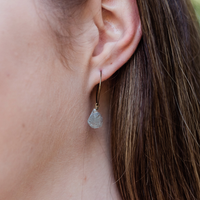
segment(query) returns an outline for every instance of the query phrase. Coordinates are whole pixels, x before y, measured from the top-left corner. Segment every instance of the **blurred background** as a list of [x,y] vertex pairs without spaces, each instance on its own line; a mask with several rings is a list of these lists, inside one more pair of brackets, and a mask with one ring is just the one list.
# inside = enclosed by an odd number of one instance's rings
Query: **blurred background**
[[200,0],[191,0],[197,15],[197,17],[200,23]]

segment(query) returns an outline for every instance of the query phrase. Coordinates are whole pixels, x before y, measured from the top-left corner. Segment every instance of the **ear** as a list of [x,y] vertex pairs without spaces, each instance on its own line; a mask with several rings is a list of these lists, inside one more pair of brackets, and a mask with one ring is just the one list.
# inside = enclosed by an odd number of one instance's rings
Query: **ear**
[[92,88],[99,82],[100,76],[100,71],[102,71],[102,81],[104,81],[110,77],[121,67],[125,64],[134,53],[140,41],[142,34],[141,27],[141,23],[140,19],[137,5],[136,0],[103,0],[101,6],[101,13],[95,16],[94,20],[97,27],[99,31],[99,40],[97,45],[94,50],[93,55],[91,58],[90,66],[89,87]]

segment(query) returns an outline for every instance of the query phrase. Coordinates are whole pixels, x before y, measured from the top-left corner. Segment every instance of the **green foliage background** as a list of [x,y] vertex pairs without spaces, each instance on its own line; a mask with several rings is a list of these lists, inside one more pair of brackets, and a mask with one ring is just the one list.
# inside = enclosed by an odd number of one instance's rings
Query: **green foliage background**
[[197,17],[200,23],[200,0],[191,0],[197,15]]

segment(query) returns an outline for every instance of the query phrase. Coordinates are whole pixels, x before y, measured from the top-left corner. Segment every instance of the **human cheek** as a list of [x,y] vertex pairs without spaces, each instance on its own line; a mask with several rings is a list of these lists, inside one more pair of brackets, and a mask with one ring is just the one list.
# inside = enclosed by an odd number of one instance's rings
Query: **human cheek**
[[48,147],[44,145],[44,133],[49,131],[45,127],[49,120],[43,121],[41,119],[46,117],[44,113],[47,113],[47,107],[45,99],[45,96],[48,96],[46,90],[48,83],[47,79],[48,75],[47,70],[47,65],[44,61],[45,54],[43,49],[48,49],[47,45],[44,41],[45,33],[38,24],[39,22],[39,17],[31,0],[9,0],[11,1],[0,0],[0,66],[0,194],[2,194],[12,186],[15,187],[30,171],[35,166],[45,157],[41,152]]

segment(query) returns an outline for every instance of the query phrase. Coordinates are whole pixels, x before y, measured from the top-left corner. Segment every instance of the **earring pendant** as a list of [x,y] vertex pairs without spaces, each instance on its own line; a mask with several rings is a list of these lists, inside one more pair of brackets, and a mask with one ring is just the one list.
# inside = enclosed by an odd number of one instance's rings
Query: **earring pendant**
[[88,120],[88,124],[89,124],[91,128],[96,129],[100,128],[101,126],[102,128],[103,123],[103,119],[100,113],[94,108]]

